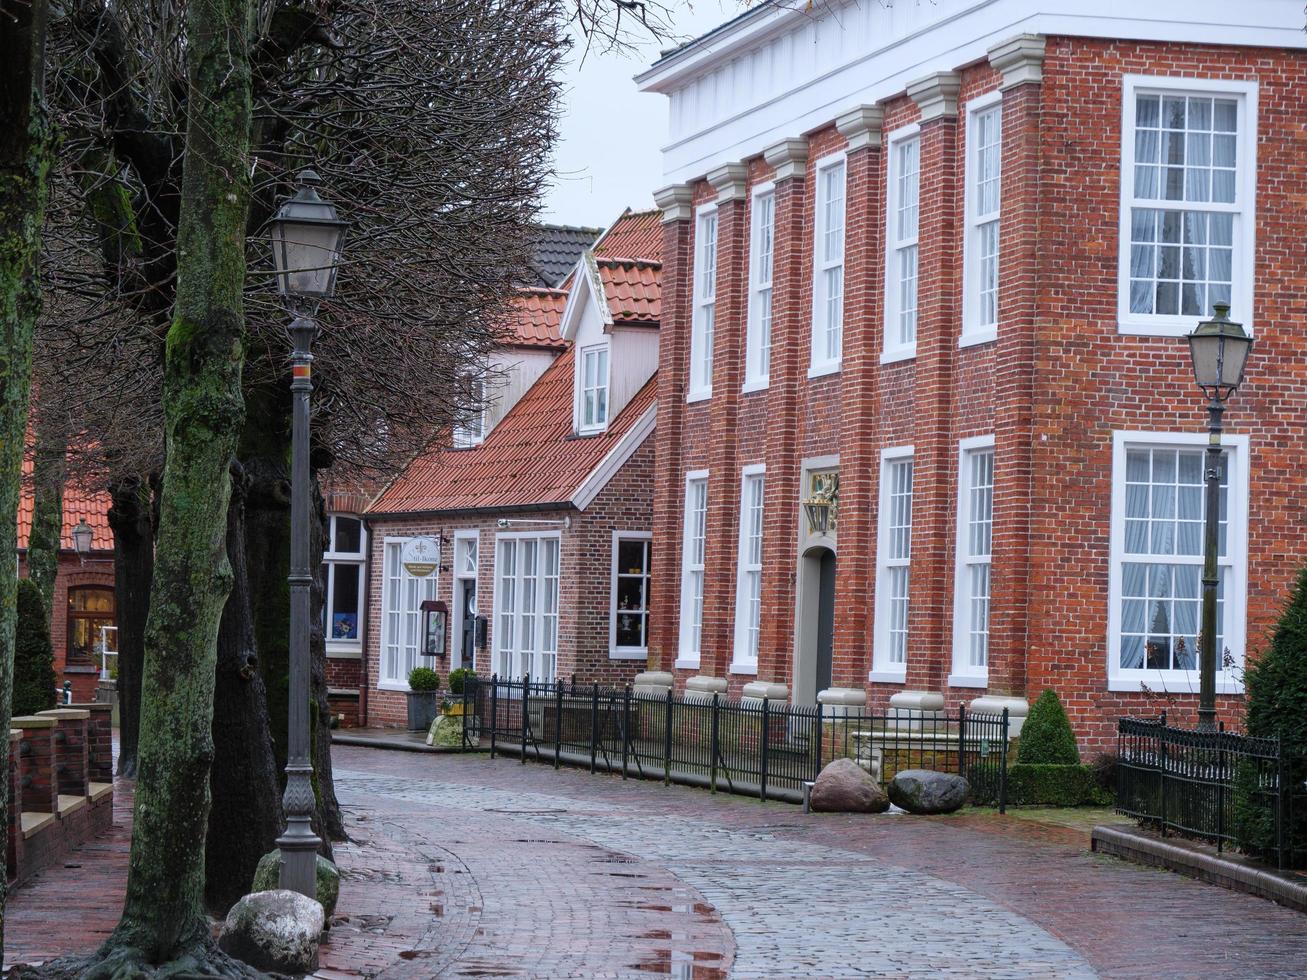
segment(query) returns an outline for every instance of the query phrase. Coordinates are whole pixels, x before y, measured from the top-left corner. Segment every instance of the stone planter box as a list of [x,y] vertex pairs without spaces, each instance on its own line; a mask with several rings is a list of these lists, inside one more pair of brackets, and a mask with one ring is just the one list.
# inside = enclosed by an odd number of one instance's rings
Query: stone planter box
[[427,731],[438,716],[440,696],[437,692],[415,692],[409,691],[407,695],[407,712],[408,730],[413,731]]

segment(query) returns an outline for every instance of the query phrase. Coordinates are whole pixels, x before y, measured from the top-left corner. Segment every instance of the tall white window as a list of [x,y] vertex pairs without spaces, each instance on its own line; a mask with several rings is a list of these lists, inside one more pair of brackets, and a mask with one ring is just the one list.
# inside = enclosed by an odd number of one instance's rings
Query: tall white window
[[902,136],[891,136],[888,180],[886,286],[884,349],[883,360],[890,361],[915,356],[917,318],[920,140],[917,126],[900,131]]
[[995,102],[992,95],[973,102],[968,115],[965,188],[966,223],[964,232],[966,257],[964,267],[964,311],[961,343],[977,343],[994,339],[997,330],[999,298],[999,257],[1002,159],[1001,102]]
[[367,537],[361,519],[343,515],[334,515],[329,518],[327,539],[323,557],[322,576],[324,591],[324,631],[327,655],[337,657],[359,656],[362,649],[361,620]]
[[845,162],[842,156],[818,165],[816,172],[817,195],[814,234],[814,273],[811,364],[809,371],[810,377],[839,370],[842,348],[845,216]]
[[[1109,682],[1112,690],[1139,690],[1144,687],[1161,692],[1197,693],[1205,505],[1205,436],[1117,432],[1114,446],[1112,550],[1109,627]],[[1220,467],[1217,613],[1218,689],[1233,693],[1241,689],[1237,676],[1243,660],[1247,508],[1246,437],[1227,437]]]
[[715,208],[710,210],[701,209],[697,215],[695,245],[692,324],[688,400],[695,400],[710,397],[712,392],[713,352],[715,325],[715,299],[717,260],[717,214]]
[[437,574],[417,579],[404,569],[401,560],[402,549],[408,538],[386,538],[383,548],[382,626],[380,688],[394,690],[408,690],[408,674],[415,666],[427,665],[428,661],[420,656],[422,616],[421,602],[437,598]]
[[905,674],[908,639],[913,487],[913,447],[886,450],[882,453],[877,558],[876,609],[873,680],[902,681]]
[[609,350],[606,344],[582,349],[581,354],[579,418],[578,432],[590,432],[602,430],[608,422],[609,360]]
[[530,676],[532,680],[551,681],[556,677],[558,642],[560,540],[557,534],[536,535],[511,533],[497,536],[496,596],[495,671],[502,676],[517,677]]
[[750,290],[746,347],[746,366],[744,390],[755,390],[766,386],[769,378],[772,322],[772,296],[775,206],[775,195],[769,184],[754,193],[751,217],[751,237]]
[[962,440],[960,447],[958,487],[959,491],[956,560],[954,623],[954,667],[948,684],[959,686],[986,686],[988,670],[995,454],[993,436]]
[[644,659],[647,655],[650,602],[651,552],[651,534],[647,532],[614,531],[611,591],[610,632],[610,656],[614,659]]
[[736,593],[734,654],[732,668],[743,672],[757,669],[760,629],[764,496],[764,466],[751,464],[742,470]]
[[1124,106],[1119,306],[1123,332],[1178,334],[1191,331],[1196,318],[1209,316],[1215,303],[1232,303],[1237,318],[1246,322],[1252,315],[1252,278],[1256,85],[1252,83],[1154,79],[1127,76],[1123,92]]
[[677,666],[696,667],[700,664],[703,613],[708,471],[692,471],[687,474],[685,490],[680,611],[680,651]]
[[481,377],[470,381],[471,395],[474,404],[467,415],[460,420],[453,429],[452,442],[454,448],[470,448],[480,444],[485,438],[485,382]]

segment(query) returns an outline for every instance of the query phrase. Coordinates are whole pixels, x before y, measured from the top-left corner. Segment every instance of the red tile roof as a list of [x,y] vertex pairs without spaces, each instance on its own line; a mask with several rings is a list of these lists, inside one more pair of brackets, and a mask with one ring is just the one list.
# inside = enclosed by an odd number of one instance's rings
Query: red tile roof
[[662,233],[661,212],[657,209],[635,212],[628,208],[599,240],[592,250],[595,257],[634,257],[652,260],[661,260]]
[[[105,491],[89,491],[71,483],[64,487],[63,504],[63,525],[61,537],[61,548],[72,551],[75,547],[70,531],[83,517],[93,530],[92,549],[98,551],[113,551],[113,538],[107,516],[111,503],[110,495]],[[23,465],[23,482],[17,515],[18,548],[23,551],[27,548],[31,529],[34,502],[31,484],[32,464],[30,458],[25,458]]]
[[522,288],[515,294],[503,330],[503,343],[507,345],[560,349],[564,346],[560,333],[560,325],[568,294],[566,289],[538,288]]
[[615,323],[658,325],[661,311],[660,294],[661,262],[640,259],[612,258],[596,258],[596,265],[610,312]]
[[555,361],[474,450],[433,449],[415,459],[369,508],[369,514],[387,514],[516,508],[570,502],[578,488],[655,401],[656,375],[634,396],[603,434],[579,438],[573,435],[573,352],[569,350]]

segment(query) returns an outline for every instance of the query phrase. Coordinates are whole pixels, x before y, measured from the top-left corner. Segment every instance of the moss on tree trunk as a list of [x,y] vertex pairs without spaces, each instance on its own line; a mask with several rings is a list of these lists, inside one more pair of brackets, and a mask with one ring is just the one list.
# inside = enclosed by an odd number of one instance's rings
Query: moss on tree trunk
[[107,516],[114,535],[114,557],[117,636],[117,689],[120,717],[118,774],[130,777],[136,777],[139,735],[141,679],[144,660],[144,641],[153,573],[155,525],[152,491],[148,482],[137,478],[127,478],[114,483],[111,489],[112,504]]
[[54,410],[38,415],[33,464],[33,513],[28,545],[27,560],[28,575],[40,592],[48,622],[52,614],[55,583],[57,576],[63,524],[63,488],[66,470],[66,440],[61,423]]

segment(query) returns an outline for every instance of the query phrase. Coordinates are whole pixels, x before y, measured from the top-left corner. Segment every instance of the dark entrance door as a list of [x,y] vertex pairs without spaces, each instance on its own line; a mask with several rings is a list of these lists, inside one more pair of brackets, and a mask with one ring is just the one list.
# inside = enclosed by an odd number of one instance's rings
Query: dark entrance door
[[820,561],[816,652],[817,692],[831,688],[832,678],[833,638],[835,601],[836,559],[834,552],[827,550],[822,553]]
[[470,668],[474,667],[475,659],[476,597],[476,579],[471,579],[460,580],[461,627],[460,648],[460,666]]

